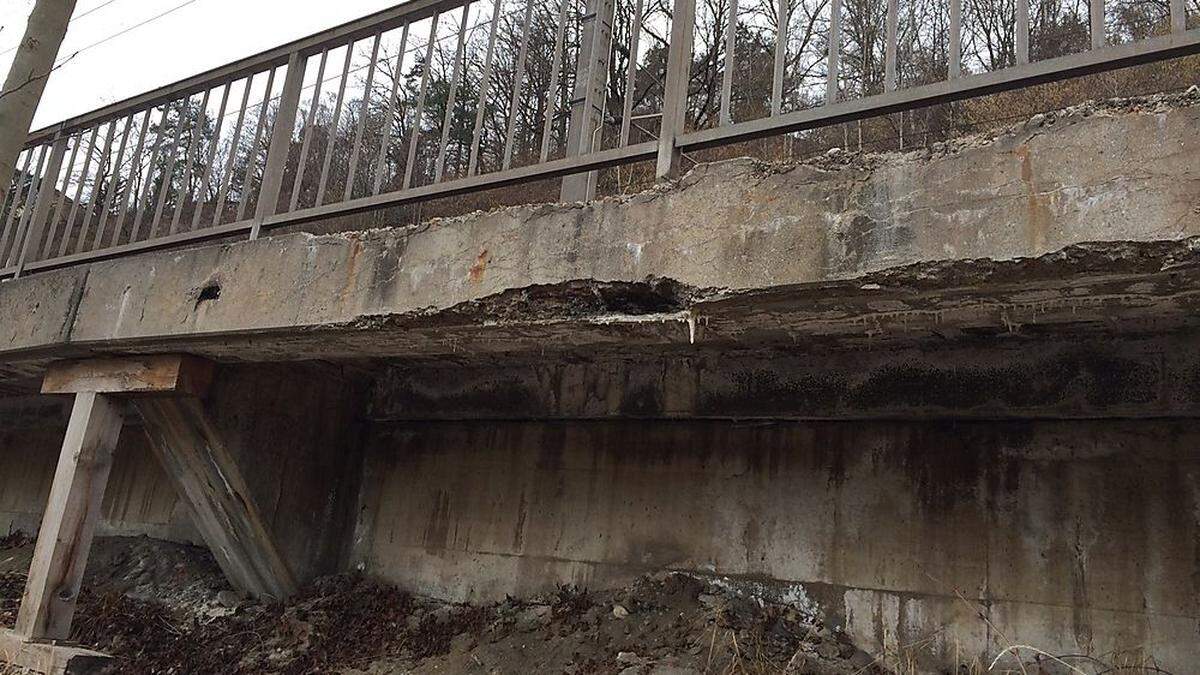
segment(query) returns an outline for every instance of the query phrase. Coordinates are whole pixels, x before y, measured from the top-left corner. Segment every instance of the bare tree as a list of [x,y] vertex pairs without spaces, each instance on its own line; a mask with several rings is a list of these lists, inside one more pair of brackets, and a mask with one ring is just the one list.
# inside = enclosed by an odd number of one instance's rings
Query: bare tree
[[11,67],[0,95],[0,206],[5,201],[17,160],[25,141],[48,78],[52,71],[76,3],[75,0],[38,0],[31,12],[23,39],[19,44]]

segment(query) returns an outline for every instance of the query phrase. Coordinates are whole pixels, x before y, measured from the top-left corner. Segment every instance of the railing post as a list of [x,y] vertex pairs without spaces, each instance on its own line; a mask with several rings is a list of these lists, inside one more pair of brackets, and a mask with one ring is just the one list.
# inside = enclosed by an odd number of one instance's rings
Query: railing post
[[274,123],[250,238],[256,239],[266,218],[275,215],[282,186],[283,177],[290,149],[303,84],[305,67],[307,60],[300,52],[293,52],[290,57],[287,66],[287,73]]
[[685,130],[686,115],[692,54],[695,13],[695,0],[674,0],[670,43],[668,53],[668,58],[656,172],[657,177],[661,179],[677,177],[680,173],[682,156],[677,146],[677,139]]
[[15,278],[22,274],[31,246],[40,241],[45,228],[51,205],[55,200],[55,192],[67,146],[68,139],[67,135],[61,135],[54,141],[50,154],[48,165],[39,181],[35,204],[23,241],[19,243],[20,251],[16,265]]
[[1169,4],[1171,32],[1176,33],[1183,33],[1186,29],[1186,10],[1184,0],[1170,0]]
[[1025,64],[1029,62],[1030,29],[1029,0],[1016,0],[1015,25],[1015,60],[1017,65]]
[[1098,49],[1103,48],[1106,44],[1105,15],[1105,4],[1104,0],[1090,0],[1089,5],[1089,16],[1091,44],[1091,49]]
[[[606,98],[614,15],[616,0],[587,0],[586,13],[583,19],[581,47],[578,58],[577,75],[567,139],[566,157],[577,157],[591,153],[600,142],[596,135],[602,132]],[[584,174],[573,174],[562,178],[561,202],[589,201],[594,198],[598,173],[594,171]],[[556,93],[548,92],[551,102]]]

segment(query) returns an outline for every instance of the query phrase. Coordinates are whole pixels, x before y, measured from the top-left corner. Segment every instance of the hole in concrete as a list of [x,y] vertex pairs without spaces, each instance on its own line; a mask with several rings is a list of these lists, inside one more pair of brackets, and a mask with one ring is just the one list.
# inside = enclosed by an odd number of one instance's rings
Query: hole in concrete
[[220,296],[221,289],[219,285],[215,283],[212,283],[201,289],[197,299],[197,306],[204,301],[213,300],[217,300]]

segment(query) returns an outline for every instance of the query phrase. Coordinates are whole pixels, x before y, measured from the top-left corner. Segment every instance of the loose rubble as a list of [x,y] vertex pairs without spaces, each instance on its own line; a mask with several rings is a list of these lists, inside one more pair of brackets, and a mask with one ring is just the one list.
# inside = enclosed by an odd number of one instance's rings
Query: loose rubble
[[[89,585],[81,595],[72,640],[115,656],[111,673],[341,673],[347,675],[379,675],[386,673],[565,673],[575,675],[682,675],[694,673],[766,673],[863,674],[884,672],[871,657],[799,606],[766,596],[757,584],[677,573],[643,576],[626,588],[600,592],[565,586],[542,596],[485,605],[451,604],[419,597],[359,576],[337,576],[317,580],[287,604],[265,604],[247,600],[225,587],[206,551],[143,539],[115,539],[96,542],[109,552],[98,557],[99,565],[89,566]],[[15,618],[24,581],[23,573],[0,570],[0,625],[11,626]],[[167,576],[155,565],[131,566],[114,550],[166,560],[172,570],[186,552],[192,561]],[[0,559],[12,557],[9,551],[0,551]],[[166,555],[151,553],[160,545]]]

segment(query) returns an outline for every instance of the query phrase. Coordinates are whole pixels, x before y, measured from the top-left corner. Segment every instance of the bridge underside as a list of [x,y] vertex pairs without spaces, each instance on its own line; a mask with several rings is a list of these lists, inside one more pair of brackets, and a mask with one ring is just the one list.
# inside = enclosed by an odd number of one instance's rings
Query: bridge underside
[[[480,600],[550,589],[558,582],[604,587],[662,567],[764,579],[846,629],[862,647],[881,653],[918,642],[922,662],[946,665],[956,654],[991,655],[1015,642],[1059,653],[1141,653],[1180,673],[1200,659],[1200,464],[1194,420],[1200,412],[1199,289],[1200,178],[1185,160],[1200,124],[1195,107],[1073,118],[929,157],[781,172],[742,162],[701,169],[674,189],[581,208],[531,206],[413,228],[320,236],[296,235],[114,261],[31,276],[0,286],[0,364],[0,527],[36,528],[50,485],[70,402],[38,393],[47,366],[64,358],[185,352],[218,362],[203,409],[240,467],[267,528],[297,578],[358,568],[437,597]],[[203,541],[157,463],[140,421],[131,415],[118,442],[101,531]],[[1078,159],[1080,149],[1114,139],[1179,171],[1131,175],[1121,160]],[[909,191],[938,177],[940,191]]]

